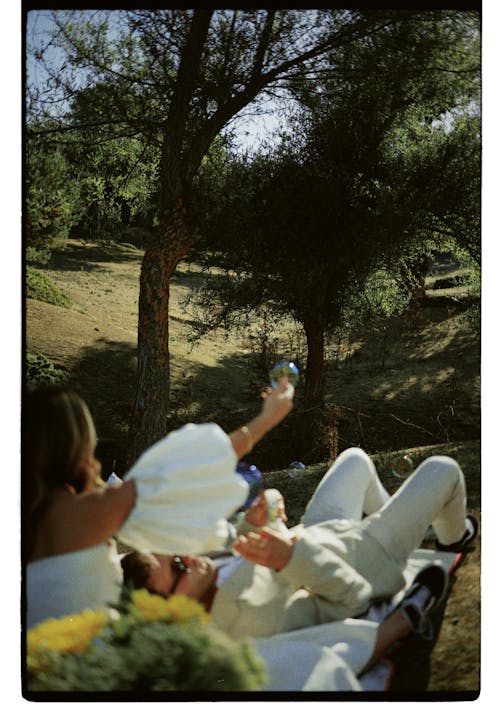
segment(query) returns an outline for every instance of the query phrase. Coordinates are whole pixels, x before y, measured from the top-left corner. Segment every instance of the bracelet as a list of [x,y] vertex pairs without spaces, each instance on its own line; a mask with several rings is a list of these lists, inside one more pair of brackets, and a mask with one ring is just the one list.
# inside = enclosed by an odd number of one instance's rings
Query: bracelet
[[253,448],[254,444],[251,433],[247,425],[240,427],[239,431],[240,431],[246,436],[247,440],[247,448],[246,453],[248,454]]

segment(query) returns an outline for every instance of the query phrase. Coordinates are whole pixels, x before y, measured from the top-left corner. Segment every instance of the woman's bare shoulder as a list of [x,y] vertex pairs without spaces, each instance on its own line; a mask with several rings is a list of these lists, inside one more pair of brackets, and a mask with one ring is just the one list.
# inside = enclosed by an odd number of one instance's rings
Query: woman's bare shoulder
[[135,486],[133,482],[128,482],[117,488],[108,488],[80,494],[72,494],[64,491],[54,497],[39,524],[35,546],[31,560],[37,559],[92,547],[110,538],[116,532],[128,515],[135,502]]

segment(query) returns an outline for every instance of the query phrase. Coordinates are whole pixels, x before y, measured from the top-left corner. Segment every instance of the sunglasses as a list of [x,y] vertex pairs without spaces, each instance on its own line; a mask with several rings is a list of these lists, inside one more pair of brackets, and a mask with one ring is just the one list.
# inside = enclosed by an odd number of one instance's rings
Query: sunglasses
[[184,563],[181,557],[177,555],[172,557],[171,562],[171,567],[174,573],[175,573],[175,577],[171,587],[168,593],[168,596],[172,595],[175,591],[177,587],[179,582],[183,575],[191,573],[191,569]]

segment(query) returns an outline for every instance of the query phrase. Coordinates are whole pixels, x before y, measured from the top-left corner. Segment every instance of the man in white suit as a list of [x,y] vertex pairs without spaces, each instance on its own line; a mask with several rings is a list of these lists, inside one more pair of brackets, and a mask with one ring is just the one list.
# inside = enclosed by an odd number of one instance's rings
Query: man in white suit
[[[425,460],[392,497],[387,494],[368,455],[359,448],[351,448],[342,453],[323,477],[307,507],[301,523],[284,533],[267,527],[267,509],[262,495],[255,501],[238,527],[238,537],[232,548],[239,555],[219,564],[206,557],[194,556],[175,557],[151,555],[145,559],[146,567],[142,580],[133,577],[124,562],[125,579],[166,596],[175,593],[184,593],[200,600],[211,610],[214,623],[235,638],[264,637],[361,615],[375,602],[392,596],[404,587],[403,571],[410,555],[421,543],[429,524],[434,527],[438,549],[459,552],[475,538],[478,529],[477,520],[466,512],[466,492],[463,474],[457,462],[447,456],[435,456]],[[426,598],[433,593],[433,587],[426,586]],[[279,514],[286,519],[283,502]]]

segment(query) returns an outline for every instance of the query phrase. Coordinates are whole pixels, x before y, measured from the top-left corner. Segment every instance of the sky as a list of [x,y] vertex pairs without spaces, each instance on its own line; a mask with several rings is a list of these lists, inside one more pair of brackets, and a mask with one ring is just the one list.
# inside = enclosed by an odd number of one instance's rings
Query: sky
[[[273,103],[270,101],[264,104],[265,114],[258,116],[249,116],[249,107],[245,109],[241,116],[232,121],[230,127],[235,133],[242,150],[254,150],[263,142],[272,135],[274,131],[282,127],[282,121],[273,110]],[[28,43],[36,42],[52,29],[53,25],[50,14],[50,10],[41,10],[28,12],[26,32]],[[27,56],[26,65],[27,78],[37,83],[42,83],[45,73],[40,64],[35,62],[31,56]],[[54,50],[51,56],[52,60],[58,60],[58,51]]]
[[[2,444],[5,456],[3,477],[4,493],[3,545],[6,549],[5,566],[10,578],[3,584],[4,619],[8,610],[10,617],[3,621],[2,641],[7,659],[2,666],[3,704],[8,707],[14,701],[17,716],[36,708],[40,716],[40,706],[27,705],[20,697],[18,650],[19,642],[19,557],[15,537],[19,535],[19,518],[15,507],[19,507],[20,371],[22,313],[21,290],[21,214],[22,192],[21,180],[22,116],[21,71],[21,3],[9,2],[2,7],[0,62],[2,68],[2,183],[1,192],[3,215],[2,307],[4,348],[2,359],[1,391],[3,415],[2,430]],[[486,629],[483,633],[482,690],[479,703],[453,705],[453,716],[467,715],[495,699],[495,663],[490,627],[497,624],[495,601],[496,593],[492,573],[496,574],[498,537],[490,532],[497,522],[499,468],[495,450],[498,443],[499,360],[498,299],[499,242],[497,213],[499,152],[498,141],[498,69],[498,29],[500,21],[500,4],[495,0],[483,0],[483,215],[482,386],[483,505],[482,514],[482,620]],[[50,705],[52,715],[67,713],[67,705]],[[421,715],[422,706],[404,706],[405,714]],[[268,119],[268,128],[248,129],[258,134],[273,130],[273,124]],[[88,708],[84,704],[71,707],[76,714],[87,712]],[[14,648],[15,660],[10,660],[5,646]],[[384,715],[390,714],[392,705],[382,703]],[[315,716],[320,715],[322,706],[314,703]],[[245,708],[240,705],[237,713],[245,713]],[[437,708],[442,715],[442,704],[436,703]],[[400,716],[402,706],[394,706]],[[224,711],[219,703],[219,714]]]

